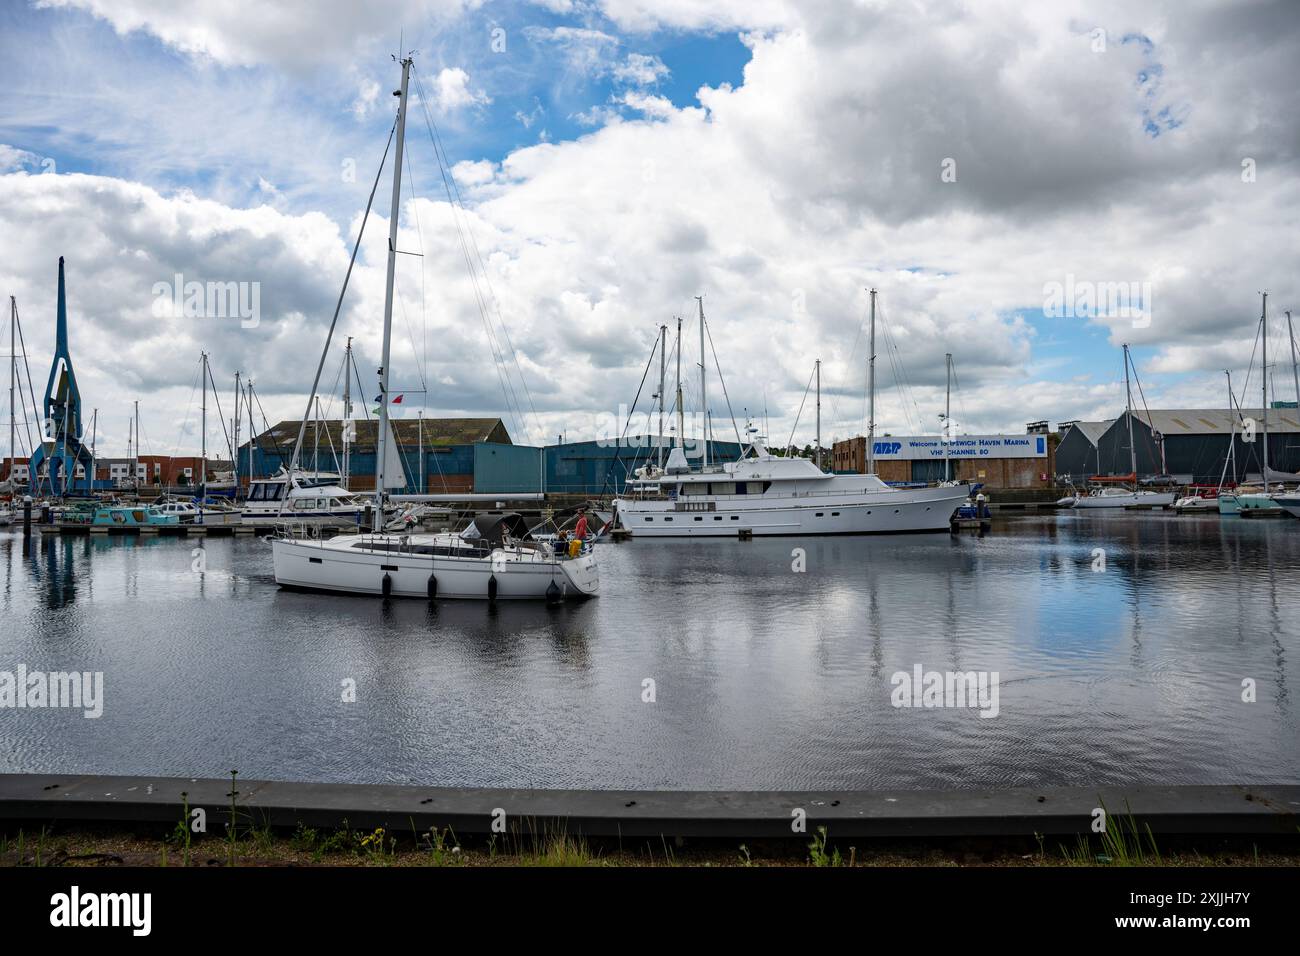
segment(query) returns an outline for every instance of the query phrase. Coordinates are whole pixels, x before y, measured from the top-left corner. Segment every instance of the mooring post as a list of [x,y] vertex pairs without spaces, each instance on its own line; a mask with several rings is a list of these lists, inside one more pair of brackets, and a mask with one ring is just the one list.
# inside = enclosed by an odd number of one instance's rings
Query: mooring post
[[31,531],[32,499],[30,495],[25,495],[23,499],[23,533],[25,538],[30,538]]

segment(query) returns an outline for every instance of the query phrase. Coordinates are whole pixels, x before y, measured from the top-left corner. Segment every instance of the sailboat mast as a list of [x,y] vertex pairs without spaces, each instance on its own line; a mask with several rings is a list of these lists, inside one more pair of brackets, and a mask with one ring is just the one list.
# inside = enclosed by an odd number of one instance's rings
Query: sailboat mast
[[97,459],[96,455],[97,435],[97,419],[98,409],[94,408],[92,418],[91,466],[89,490],[93,494],[95,489],[94,484],[97,473]]
[[876,289],[870,288],[870,322],[869,345],[868,374],[868,429],[866,455],[867,473],[873,475],[874,469],[875,403],[875,359],[876,315]]
[[207,406],[206,402],[208,379],[208,359],[206,351],[201,353],[203,384],[203,392],[201,408],[201,451],[200,474],[200,498],[206,498],[206,420]]
[[256,432],[253,412],[254,392],[254,381],[250,378],[247,384],[247,405],[249,424],[248,476],[251,490],[251,482],[254,477],[254,463],[253,451]]
[[707,467],[709,458],[708,449],[708,411],[706,385],[705,336],[705,321],[702,302],[703,296],[697,296],[699,316],[700,348],[700,374],[702,426],[704,437],[703,466]]
[[820,373],[821,360],[817,359],[815,363],[816,391],[816,411],[815,458],[818,470],[822,470],[821,418]]
[[681,353],[682,349],[681,334],[682,318],[677,316],[677,325],[676,390],[677,422],[677,447],[684,448],[684,419],[683,396],[681,374]]
[[240,486],[239,479],[239,467],[240,407],[241,392],[240,373],[237,369],[235,376],[235,388],[234,409],[232,423],[232,436],[233,440],[232,459],[232,471],[234,482],[234,498],[238,500]]
[[16,299],[11,294],[11,332],[10,339],[11,361],[11,378],[9,392],[10,416],[10,461],[7,476],[12,488],[16,461],[15,414],[16,343]]
[[350,470],[350,433],[352,417],[352,410],[350,384],[352,355],[351,344],[351,337],[348,337],[345,349],[345,357],[343,373],[344,377],[342,441],[343,445],[343,463],[342,486],[348,489]]
[[657,447],[657,465],[661,471],[663,467],[663,449],[662,438],[664,419],[665,389],[666,355],[666,324],[660,324],[660,356],[659,407],[659,416],[658,431],[656,443]]
[[1262,384],[1262,424],[1263,446],[1262,456],[1263,466],[1263,479],[1264,493],[1267,494],[1269,490],[1268,472],[1269,468],[1268,443],[1268,368],[1267,345],[1268,332],[1267,317],[1267,292],[1262,292],[1261,328],[1262,356],[1261,378]]
[[1137,482],[1137,462],[1134,438],[1132,416],[1131,389],[1129,371],[1130,358],[1128,345],[1124,343],[1123,348],[1126,397],[1126,413],[1128,437],[1129,441],[1131,470],[1134,482]]
[[1221,493],[1226,480],[1226,475],[1231,462],[1232,467],[1234,484],[1237,478],[1237,474],[1235,458],[1235,418],[1233,414],[1235,402],[1231,381],[1231,374],[1229,370],[1224,370],[1227,379],[1229,398],[1229,406],[1230,432],[1228,452],[1225,458],[1225,462],[1220,481],[1218,491]]
[[313,462],[314,478],[319,480],[319,435],[321,423],[321,415],[319,394],[315,398],[315,412],[313,424]]
[[138,400],[134,401],[134,426],[135,442],[133,466],[134,485],[137,496],[139,492],[139,451],[140,437]]
[[389,409],[388,390],[396,259],[405,127],[410,66],[412,62],[408,56],[401,59],[402,73],[394,158],[392,198],[390,216],[382,354],[379,376],[380,418],[378,425],[375,498],[373,525],[374,532],[381,531],[384,523],[383,508],[385,493],[385,466],[388,449]]
[[952,353],[946,353],[946,383],[943,444],[944,452],[944,475],[945,481],[950,480],[950,459],[949,442],[951,438],[951,425],[950,408],[952,373]]
[[1293,375],[1293,379],[1296,391],[1297,401],[1297,408],[1300,409],[1300,364],[1297,360],[1297,348],[1292,326],[1291,311],[1287,310],[1285,313],[1287,318],[1287,325],[1288,335],[1292,357]]

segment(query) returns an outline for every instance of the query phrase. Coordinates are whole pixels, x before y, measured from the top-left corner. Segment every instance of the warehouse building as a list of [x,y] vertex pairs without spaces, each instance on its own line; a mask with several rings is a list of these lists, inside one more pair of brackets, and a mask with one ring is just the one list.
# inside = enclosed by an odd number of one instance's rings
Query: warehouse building
[[[876,438],[873,449],[874,471],[885,482],[899,484],[943,481],[946,475],[952,479],[983,483],[992,489],[1049,487],[1055,472],[1055,436],[1041,432],[1042,423],[1033,423],[1033,428],[1023,435],[961,435],[946,441],[940,436],[881,436]],[[835,473],[865,473],[867,469],[866,438],[859,436],[833,443],[832,457]]]
[[[394,493],[456,494],[465,493],[530,494],[540,492],[604,497],[621,492],[631,472],[657,457],[654,436],[629,436],[619,440],[599,440],[561,443],[543,448],[514,445],[502,420],[493,418],[392,420],[406,479],[404,487],[389,489]],[[257,478],[272,475],[290,463],[300,426],[298,421],[283,421],[240,448],[240,483],[247,484],[249,446],[253,449],[253,473]],[[308,421],[298,462],[303,469],[341,475],[343,468],[342,421],[321,421],[317,438],[317,423]],[[356,492],[374,489],[377,421],[355,421],[356,433],[349,450],[348,487]],[[711,461],[738,459],[741,446],[733,442],[710,441]],[[662,439],[666,457],[672,439]]]
[[[1138,475],[1170,474],[1183,483],[1218,483],[1223,472],[1231,435],[1236,459],[1235,476],[1229,473],[1228,480],[1241,482],[1262,476],[1265,423],[1264,410],[1245,408],[1239,414],[1225,409],[1139,410],[1123,414],[1110,425],[1097,441],[1098,465],[1093,474],[1116,476],[1133,473],[1128,430],[1131,416]],[[1267,414],[1268,457],[1270,470],[1292,473],[1300,471],[1300,417],[1294,409],[1270,408]]]
[[[655,437],[636,435],[617,440],[586,441],[560,444],[546,447],[546,490],[550,492],[592,495],[610,495],[622,492],[628,476],[639,467],[657,460],[658,452]],[[708,442],[710,463],[739,460],[742,448],[735,442],[713,440]],[[689,454],[693,449],[688,438],[688,459],[694,468],[701,460]],[[665,461],[672,439],[662,438]]]
[[[514,446],[500,418],[390,419],[402,459],[406,480],[404,487],[389,489],[396,493],[459,493],[474,491],[478,458],[511,455]],[[249,450],[252,446],[252,476],[265,478],[289,466],[302,422],[284,420],[240,446],[238,466],[241,484],[248,482]],[[343,421],[339,420],[307,421],[298,465],[305,470],[342,474],[344,466]],[[363,491],[374,489],[378,422],[372,419],[353,421],[354,433],[348,453],[348,488]]]
[[1064,479],[1079,480],[1087,476],[1100,474],[1100,453],[1098,444],[1101,438],[1114,423],[1114,419],[1102,421],[1081,421],[1063,422],[1059,424],[1060,439],[1056,449],[1054,474]]

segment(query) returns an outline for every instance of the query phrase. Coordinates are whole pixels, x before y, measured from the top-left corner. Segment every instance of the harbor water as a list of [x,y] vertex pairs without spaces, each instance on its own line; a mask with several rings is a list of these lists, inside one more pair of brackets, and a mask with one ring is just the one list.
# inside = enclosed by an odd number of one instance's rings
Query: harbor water
[[[102,716],[71,708],[0,708],[0,771],[219,777],[237,768],[242,778],[503,787],[699,789],[977,788],[1037,785],[1299,783],[1300,523],[1096,511],[999,518],[989,535],[636,541],[599,546],[601,597],[555,609],[532,604],[390,601],[280,591],[272,581],[268,541],[246,538],[34,537],[25,553],[20,528],[0,530],[0,671],[103,672]],[[998,689],[993,706],[898,706],[901,677],[919,672],[982,672]]]

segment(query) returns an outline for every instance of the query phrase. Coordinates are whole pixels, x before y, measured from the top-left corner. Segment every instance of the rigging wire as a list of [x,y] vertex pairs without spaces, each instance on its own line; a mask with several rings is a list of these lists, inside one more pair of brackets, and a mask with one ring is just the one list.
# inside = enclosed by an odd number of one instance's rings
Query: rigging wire
[[793,442],[794,434],[797,429],[806,401],[808,395],[811,390],[815,373],[815,367],[813,372],[810,372],[810,376],[803,395],[795,421],[791,431],[789,440],[786,447],[790,450],[793,450],[794,446]]
[[[366,210],[359,228],[352,254],[328,332],[309,395],[309,403],[302,419],[290,462],[288,480],[292,481],[293,472],[297,466],[305,433],[307,419],[311,411],[311,402],[318,392],[320,376],[326,359],[362,239],[389,150],[396,132],[397,122],[395,117],[368,200]],[[286,493],[284,501],[289,500]]]
[[[539,417],[514,346],[489,274],[473,231],[467,224],[462,228],[460,218],[468,218],[455,176],[450,174],[450,162],[436,125],[428,108],[429,99],[424,90],[421,77],[417,72],[416,82],[423,114],[439,166],[458,234],[484,321],[487,326],[490,345],[494,346],[494,359],[499,351],[508,386],[507,397],[515,402],[518,418],[522,419],[523,409],[509,377],[509,366],[505,359],[506,351],[500,348],[487,313],[487,304],[469,259],[469,249],[471,245],[499,323],[508,353],[521,383],[539,435],[544,439]],[[470,242],[464,241],[467,233]]]
[[711,336],[709,324],[706,317],[704,324],[706,336],[713,356],[720,383],[724,393],[724,397],[737,439],[737,443],[740,447],[739,452],[743,457],[744,451],[742,441],[726,388],[725,381]]

